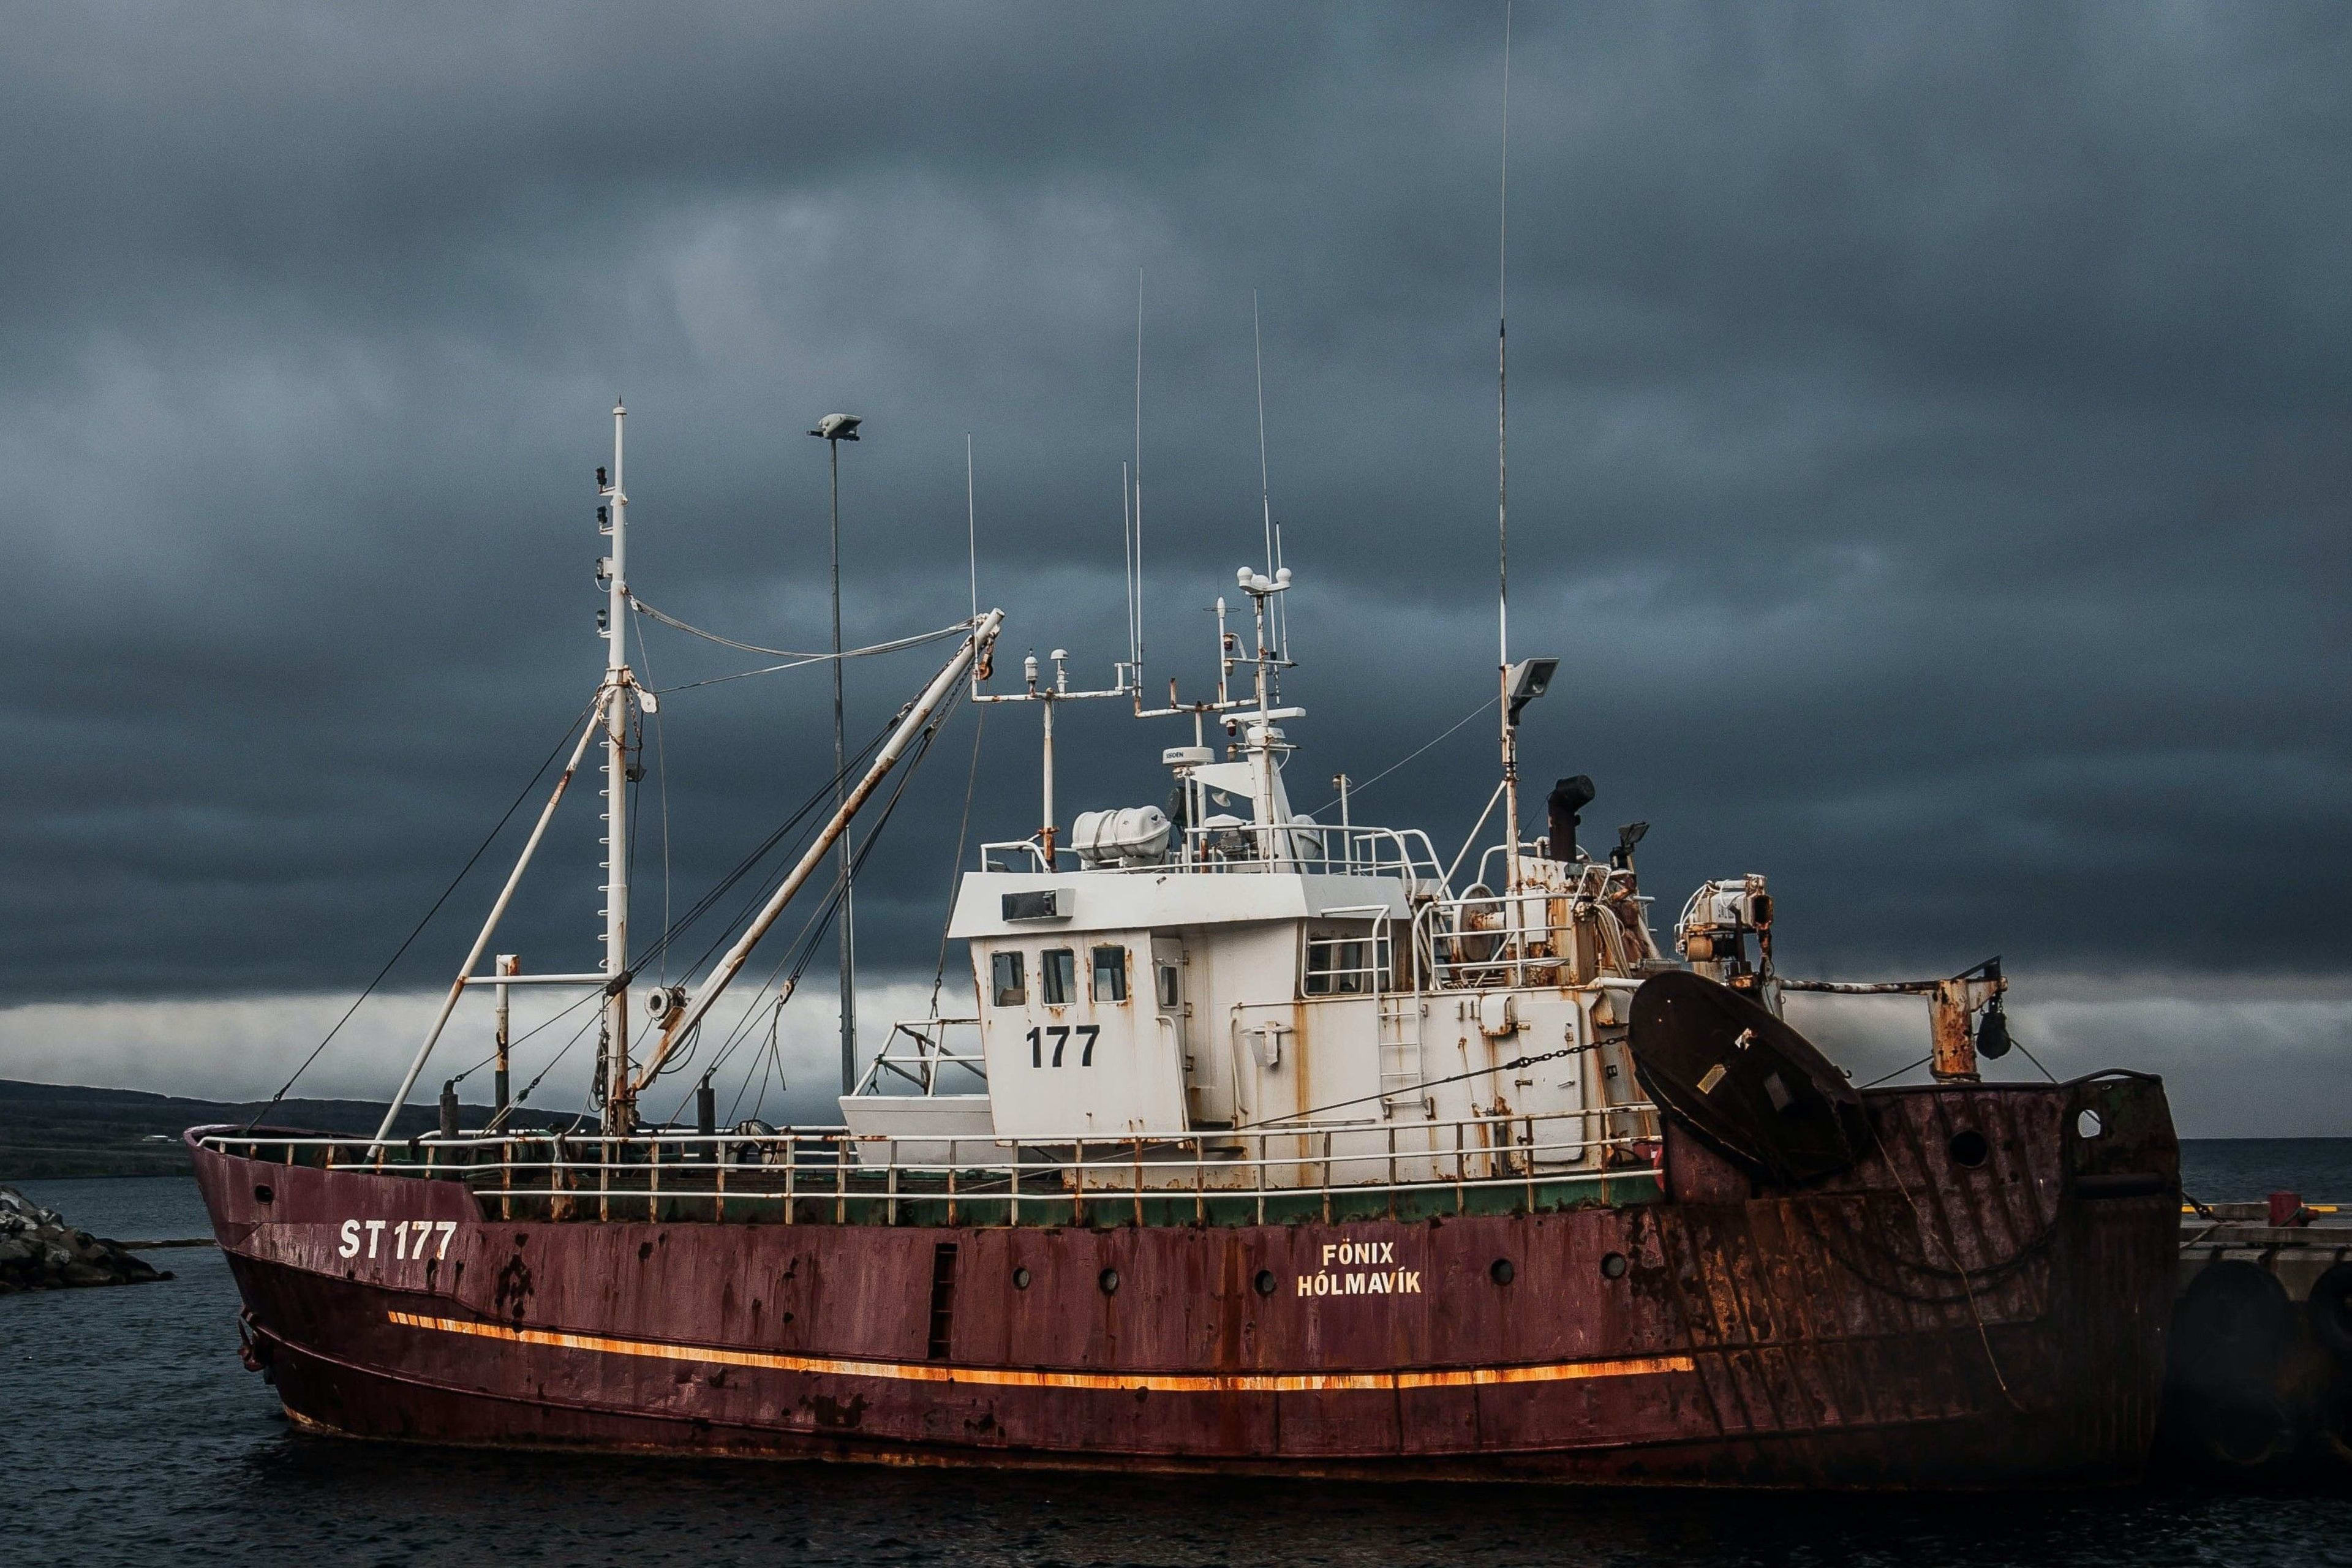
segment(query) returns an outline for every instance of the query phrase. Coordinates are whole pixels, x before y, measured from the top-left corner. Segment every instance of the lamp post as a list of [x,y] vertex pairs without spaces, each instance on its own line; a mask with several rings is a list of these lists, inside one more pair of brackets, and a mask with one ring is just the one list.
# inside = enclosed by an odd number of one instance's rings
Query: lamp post
[[[834,731],[836,810],[845,795],[840,570],[839,485],[838,444],[858,440],[859,416],[835,413],[824,416],[809,434],[827,442],[831,473],[831,574]],[[850,835],[843,833],[838,843],[838,875],[841,885],[839,950],[841,1092],[847,1095],[856,1088],[855,943]]]

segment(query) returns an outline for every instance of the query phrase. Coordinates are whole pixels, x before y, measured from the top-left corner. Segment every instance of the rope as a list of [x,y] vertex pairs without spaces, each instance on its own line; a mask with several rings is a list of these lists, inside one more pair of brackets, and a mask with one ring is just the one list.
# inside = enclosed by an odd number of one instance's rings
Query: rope
[[[1916,1261],[1881,1242],[1848,1233],[1848,1239],[1878,1254],[1898,1269],[1949,1281],[1974,1281],[1989,1286],[2012,1274],[2050,1247],[2063,1216],[2063,1206],[2006,1259],[1973,1269],[1944,1268],[1922,1259]],[[1965,1289],[1942,1293],[1913,1289],[1863,1267],[1857,1256],[1849,1255],[1832,1241],[1821,1210],[1810,1210],[1807,1224],[1832,1259],[1871,1288],[1897,1299],[1922,1305],[1950,1305],[1968,1300]],[[1865,1225],[1875,1225],[1865,1205],[1861,1214]]]
[[574,719],[498,821],[378,972],[294,1072],[245,1125],[249,1131],[272,1107],[276,1107],[389,973],[490,847],[588,716],[604,700],[602,689]]
[[[2008,1384],[1991,1342],[1970,1276],[1948,1237],[1939,1234],[1933,1238],[1953,1265],[1966,1299],[1968,1310],[1995,1383],[2005,1401],[2021,1415],[2027,1414]],[[1870,1120],[1873,1140],[1912,1214],[1924,1256],[1930,1238],[1926,1216],[1886,1145],[1875,1118]],[[2056,1224],[2054,1215],[2048,1234],[2054,1234]]]

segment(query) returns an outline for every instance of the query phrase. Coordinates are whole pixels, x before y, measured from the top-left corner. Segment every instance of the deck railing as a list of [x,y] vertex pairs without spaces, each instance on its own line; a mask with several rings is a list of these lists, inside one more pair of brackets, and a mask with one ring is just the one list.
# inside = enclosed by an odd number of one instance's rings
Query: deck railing
[[[883,1046],[858,1082],[855,1094],[876,1097],[891,1091],[895,1086],[909,1086],[920,1096],[985,1090],[986,1064],[977,1038],[981,1021],[976,1017],[936,1017],[896,1022]],[[954,1049],[956,1036],[967,1033],[972,1037],[969,1050]]]
[[1063,1140],[864,1137],[838,1128],[698,1133],[662,1128],[625,1137],[532,1133],[419,1137],[400,1142],[211,1129],[198,1142],[223,1154],[281,1165],[361,1171],[464,1184],[491,1219],[730,1221],[787,1224],[987,1225],[1249,1224],[1511,1212],[1648,1201],[1655,1196],[1654,1135],[1607,1135],[1609,1125],[1654,1128],[1649,1105],[1625,1104],[1545,1115],[1484,1116],[1441,1122],[1308,1124],[1202,1131],[1173,1138],[1076,1136]]
[[1423,830],[1296,822],[1281,825],[1242,823],[1193,826],[1178,835],[1162,858],[1131,864],[1087,864],[1067,845],[1059,845],[1050,863],[1038,838],[987,842],[981,847],[980,869],[1040,872],[1064,870],[1139,873],[1262,874],[1267,872],[1402,878],[1412,889],[1437,894],[1445,888],[1446,870]]

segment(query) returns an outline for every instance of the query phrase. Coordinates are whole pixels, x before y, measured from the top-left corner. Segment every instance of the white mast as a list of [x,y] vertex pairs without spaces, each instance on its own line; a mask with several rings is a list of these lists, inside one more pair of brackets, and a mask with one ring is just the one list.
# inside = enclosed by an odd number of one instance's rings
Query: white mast
[[[608,490],[612,544],[607,577],[608,601],[603,634],[608,642],[603,711],[605,732],[604,766],[604,953],[602,967],[606,976],[625,976],[628,968],[628,770],[627,736],[631,673],[625,658],[625,618],[627,612],[625,496],[623,464],[625,406],[615,398],[612,481]],[[620,984],[607,992],[604,1002],[606,1100],[604,1121],[608,1133],[628,1133],[634,1121],[628,1062],[629,988]]]

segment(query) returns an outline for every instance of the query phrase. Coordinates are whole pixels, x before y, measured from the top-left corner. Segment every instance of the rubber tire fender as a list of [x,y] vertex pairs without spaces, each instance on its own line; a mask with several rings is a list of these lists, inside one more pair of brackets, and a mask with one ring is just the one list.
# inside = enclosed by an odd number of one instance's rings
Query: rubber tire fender
[[2338,1262],[2323,1273],[2311,1288],[2305,1309],[2314,1341],[2332,1355],[2347,1376],[2352,1376],[2352,1262]]
[[2211,1263],[2194,1278],[2175,1309],[2168,1355],[2168,1384],[2205,1398],[2228,1402],[2254,1398],[2268,1392],[2276,1368],[2295,1335],[2294,1310],[2279,1280],[2265,1269],[2244,1260],[2230,1259]]

